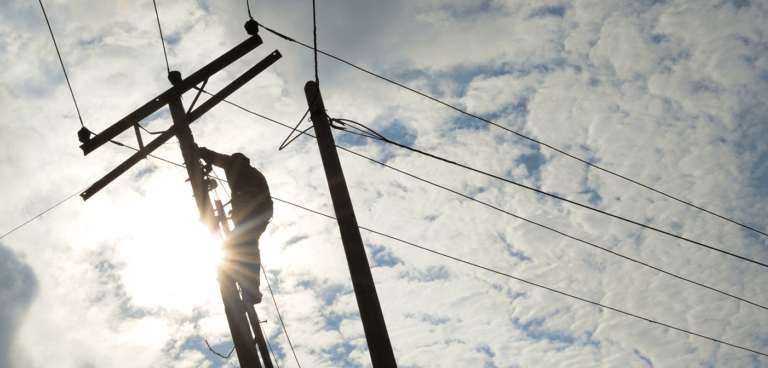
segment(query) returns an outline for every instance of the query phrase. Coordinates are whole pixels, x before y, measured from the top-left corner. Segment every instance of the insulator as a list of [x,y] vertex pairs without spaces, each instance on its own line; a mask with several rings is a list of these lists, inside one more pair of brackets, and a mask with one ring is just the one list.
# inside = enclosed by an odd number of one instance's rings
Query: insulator
[[78,137],[80,142],[83,143],[87,143],[90,139],[91,134],[92,134],[87,128],[83,127],[78,132]]
[[259,30],[258,24],[254,19],[250,19],[245,23],[244,27],[247,33],[252,36],[258,34],[258,30]]
[[180,83],[181,83],[182,79],[181,73],[178,71],[170,71],[168,75],[168,79],[171,83],[174,86]]

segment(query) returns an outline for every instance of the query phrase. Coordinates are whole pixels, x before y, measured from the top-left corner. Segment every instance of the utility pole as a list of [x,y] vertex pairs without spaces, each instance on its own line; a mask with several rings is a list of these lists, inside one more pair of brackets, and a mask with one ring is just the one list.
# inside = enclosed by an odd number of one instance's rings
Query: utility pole
[[384,368],[397,367],[394,355],[381,308],[362,239],[336,148],[329,121],[318,86],[314,81],[308,81],[305,86],[305,93],[313,124],[336,215],[359,310],[372,362],[373,368]]
[[[87,200],[174,136],[178,137],[185,164],[201,220],[211,231],[215,231],[220,223],[225,232],[230,231],[221,201],[216,201],[216,215],[208,194],[209,189],[204,174],[189,125],[282,57],[281,53],[276,50],[199,106],[196,110],[192,110],[205,85],[210,77],[262,44],[262,40],[256,33],[258,27],[252,19],[245,25],[251,37],[185,79],[177,72],[171,72],[168,77],[173,86],[102,132],[91,138],[91,133],[85,128],[78,133],[82,144],[80,149],[87,155],[132,127],[135,131],[140,150],[81,194],[84,200]],[[233,267],[228,260],[219,271],[218,280],[228,322],[241,368],[256,368],[261,366],[256,348],[258,342],[265,368],[273,368],[255,310],[255,309],[242,300],[233,276]],[[169,107],[174,125],[145,146],[139,130],[139,122],[166,105]],[[194,88],[199,90],[190,107],[186,113],[181,100],[182,94]],[[252,325],[256,340],[251,333]],[[195,87],[202,82],[202,87]]]

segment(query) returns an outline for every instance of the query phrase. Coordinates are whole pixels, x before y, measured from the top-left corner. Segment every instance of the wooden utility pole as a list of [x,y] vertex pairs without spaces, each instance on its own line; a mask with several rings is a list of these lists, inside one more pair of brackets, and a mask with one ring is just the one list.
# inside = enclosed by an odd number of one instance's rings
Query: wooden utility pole
[[308,81],[305,86],[305,93],[313,124],[336,215],[359,310],[372,362],[373,368],[384,368],[397,367],[391,344],[362,239],[336,148],[329,121],[318,86],[314,81]]
[[[181,98],[182,94],[194,88],[201,83],[205,84],[210,77],[262,44],[262,39],[252,31],[251,37],[201,69],[183,80],[178,72],[168,78],[174,86],[92,138],[87,130],[79,134],[83,143],[81,148],[86,156],[128,129],[133,128],[137,136],[140,150],[81,194],[84,200],[88,199],[174,136],[178,137],[182,153],[202,222],[212,231],[217,229],[218,222],[228,233],[228,224],[221,201],[216,202],[218,214],[217,218],[208,193],[209,189],[189,125],[282,57],[276,50],[195,109],[185,113]],[[261,366],[256,348],[258,342],[265,368],[273,368],[253,305],[249,305],[241,299],[233,274],[231,262],[227,261],[219,271],[218,280],[228,322],[241,368],[256,368]],[[167,104],[169,107],[174,125],[145,146],[139,130],[139,122]],[[249,316],[254,327],[255,341],[249,323]],[[203,91],[200,87],[197,97]],[[192,105],[198,100],[196,96]]]

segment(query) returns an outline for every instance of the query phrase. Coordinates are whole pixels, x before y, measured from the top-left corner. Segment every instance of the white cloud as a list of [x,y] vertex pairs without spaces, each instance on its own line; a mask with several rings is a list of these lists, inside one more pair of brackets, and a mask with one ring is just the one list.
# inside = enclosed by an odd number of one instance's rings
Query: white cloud
[[[768,89],[765,5],[756,1],[680,2],[526,2],[522,1],[317,3],[319,48],[626,176],[759,229],[765,229],[765,94]],[[11,366],[236,366],[236,358],[224,362],[207,350],[204,339],[221,351],[232,346],[214,274],[220,245],[203,241],[184,170],[151,158],[137,165],[85,203],[75,198],[1,240],[32,269],[40,287],[13,336]],[[372,270],[398,363],[403,366],[762,366],[765,358],[560,296],[363,231]],[[758,351],[768,352],[765,311],[652,271],[343,152],[340,156],[360,224],[411,242],[600,303]],[[418,148],[765,263],[765,238],[597,170],[321,56],[320,83],[329,114],[358,121]],[[0,4],[0,145],[3,233],[106,174],[133,152],[110,144],[83,158],[75,137],[79,123],[38,4],[11,1]],[[370,366],[370,360],[337,227],[332,221],[276,201],[275,219],[261,240],[262,257],[294,347],[303,367]],[[340,144],[405,171],[580,238],[765,306],[764,268],[587,211],[413,153],[337,133]],[[169,87],[152,4],[79,1],[45,3],[86,127],[99,132]],[[225,153],[245,152],[268,179],[274,196],[334,215],[315,141],[301,137],[282,152],[276,149],[290,131],[222,103],[191,127],[199,144]],[[163,1],[157,2],[172,68],[187,76],[247,37],[241,25],[247,18],[243,2]],[[262,31],[264,45],[212,78],[206,89],[214,93],[275,48],[284,57],[229,99],[247,108],[293,126],[306,109],[303,84],[314,77],[312,52]],[[305,43],[311,43],[311,9],[307,2],[251,3],[256,19]],[[292,366],[293,356],[265,286],[265,300],[257,309],[281,365]],[[177,146],[169,143],[154,153],[181,163]],[[172,123],[163,111],[147,127],[161,131]],[[2,292],[0,299],[24,304],[17,294]],[[116,140],[137,146],[130,130]]]

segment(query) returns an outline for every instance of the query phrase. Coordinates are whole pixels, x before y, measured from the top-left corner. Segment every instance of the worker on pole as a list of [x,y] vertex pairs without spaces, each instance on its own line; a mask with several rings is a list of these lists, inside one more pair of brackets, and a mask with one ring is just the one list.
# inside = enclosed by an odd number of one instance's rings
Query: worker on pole
[[235,153],[230,156],[212,151],[204,147],[198,149],[200,158],[208,165],[214,165],[224,169],[232,195],[231,203],[232,207],[231,218],[235,226],[227,240],[228,258],[232,261],[234,278],[239,284],[243,294],[243,299],[252,304],[259,304],[263,298],[259,290],[260,280],[260,262],[259,239],[273,216],[273,204],[267,182],[263,174],[250,165],[250,160],[243,153]]

